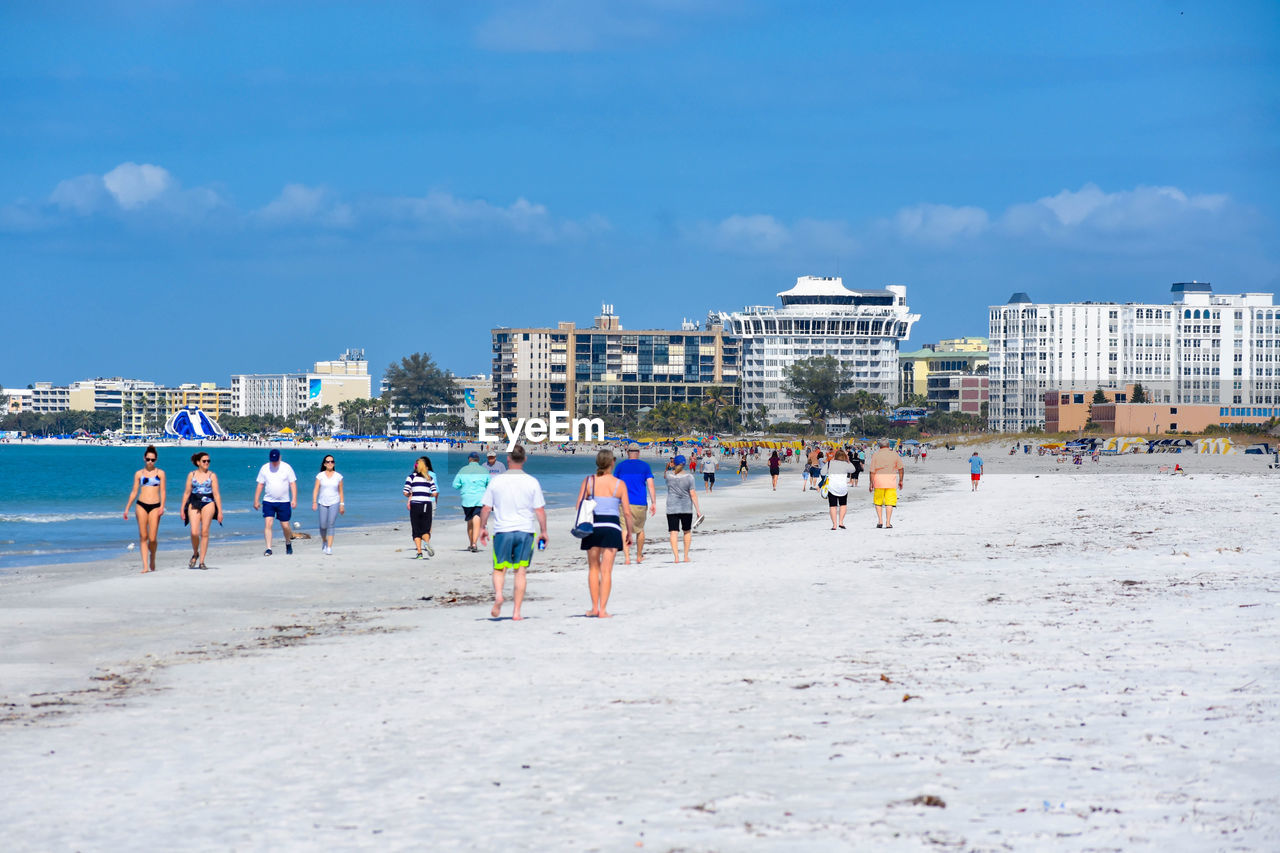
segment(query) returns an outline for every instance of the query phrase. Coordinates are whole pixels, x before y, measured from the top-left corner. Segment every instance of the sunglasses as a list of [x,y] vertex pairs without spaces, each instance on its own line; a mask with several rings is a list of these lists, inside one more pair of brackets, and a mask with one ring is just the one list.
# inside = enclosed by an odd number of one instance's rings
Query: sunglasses
[[210,460],[210,459],[206,457],[199,460],[199,464],[209,464]]
[[324,459],[322,464],[335,464],[334,460],[330,459],[326,459],[325,461]]
[[151,456],[146,456],[145,458],[144,456],[144,461],[149,462],[153,462],[157,461],[157,457]]

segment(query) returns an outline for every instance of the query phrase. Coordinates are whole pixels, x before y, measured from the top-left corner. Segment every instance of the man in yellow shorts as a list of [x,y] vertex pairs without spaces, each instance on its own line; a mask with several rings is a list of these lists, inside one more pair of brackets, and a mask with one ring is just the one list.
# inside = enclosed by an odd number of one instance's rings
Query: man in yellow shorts
[[877,528],[892,528],[891,520],[894,508],[897,504],[897,492],[902,488],[905,470],[900,456],[891,447],[892,439],[882,438],[879,442],[879,450],[871,456],[867,464],[869,475],[869,490],[872,494],[877,517]]

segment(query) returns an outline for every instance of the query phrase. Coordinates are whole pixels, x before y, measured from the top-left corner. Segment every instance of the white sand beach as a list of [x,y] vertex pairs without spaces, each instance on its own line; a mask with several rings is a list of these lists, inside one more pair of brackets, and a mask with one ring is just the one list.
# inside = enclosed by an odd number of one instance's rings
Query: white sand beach
[[[1280,850],[1280,560],[1280,475],[1257,456],[1127,457],[1076,467],[991,444],[980,492],[970,493],[966,448],[909,463],[894,530],[876,530],[866,486],[852,492],[848,531],[831,532],[824,500],[800,490],[799,467],[787,466],[776,494],[764,478],[702,498],[709,521],[694,537],[693,563],[672,565],[661,511],[651,522],[647,562],[616,568],[610,620],[587,619],[586,571],[565,512],[553,513],[551,547],[535,557],[523,622],[489,619],[489,556],[468,553],[460,516],[438,524],[435,560],[414,562],[407,528],[340,529],[333,557],[304,541],[292,558],[213,544],[208,573],[171,566],[144,577],[131,553],[107,562],[27,569],[0,581],[0,822],[7,850],[296,850],[332,849],[563,850]],[[1176,460],[1189,470],[1185,477],[1157,473]]]

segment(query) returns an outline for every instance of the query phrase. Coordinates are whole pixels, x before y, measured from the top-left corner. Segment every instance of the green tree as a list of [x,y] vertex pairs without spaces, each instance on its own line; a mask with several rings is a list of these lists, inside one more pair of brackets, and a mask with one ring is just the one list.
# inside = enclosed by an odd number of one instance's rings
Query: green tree
[[794,403],[805,411],[807,417],[821,421],[824,426],[829,414],[836,409],[837,402],[852,384],[849,369],[832,356],[818,356],[795,362],[787,367],[784,373],[783,390]]
[[409,413],[415,425],[420,426],[426,422],[426,415],[429,408],[454,404],[460,396],[451,376],[436,365],[430,355],[423,353],[414,353],[389,366],[385,375],[392,409],[403,409]]
[[1137,383],[1134,387],[1133,393],[1130,402],[1135,403],[1148,403],[1149,401],[1146,392],[1141,383]]
[[1091,404],[1106,404],[1108,400],[1105,393],[1101,387],[1098,387],[1095,391],[1092,398]]

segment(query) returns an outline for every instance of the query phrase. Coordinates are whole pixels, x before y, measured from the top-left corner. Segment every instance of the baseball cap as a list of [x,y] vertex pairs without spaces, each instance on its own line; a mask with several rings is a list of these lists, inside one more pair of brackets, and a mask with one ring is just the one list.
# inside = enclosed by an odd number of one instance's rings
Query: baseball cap
[[488,457],[492,457],[496,458],[497,454],[496,451],[490,450],[487,454]]
[[672,460],[675,465],[682,465],[686,464],[686,457],[681,454],[677,454]]
[[277,449],[271,449],[269,452],[269,460],[273,462],[279,461],[281,457],[281,452]]
[[632,444],[626,448],[626,452],[631,453],[633,452],[638,454],[642,451],[639,445]]
[[478,452],[472,451],[467,458],[478,461],[481,458]]

